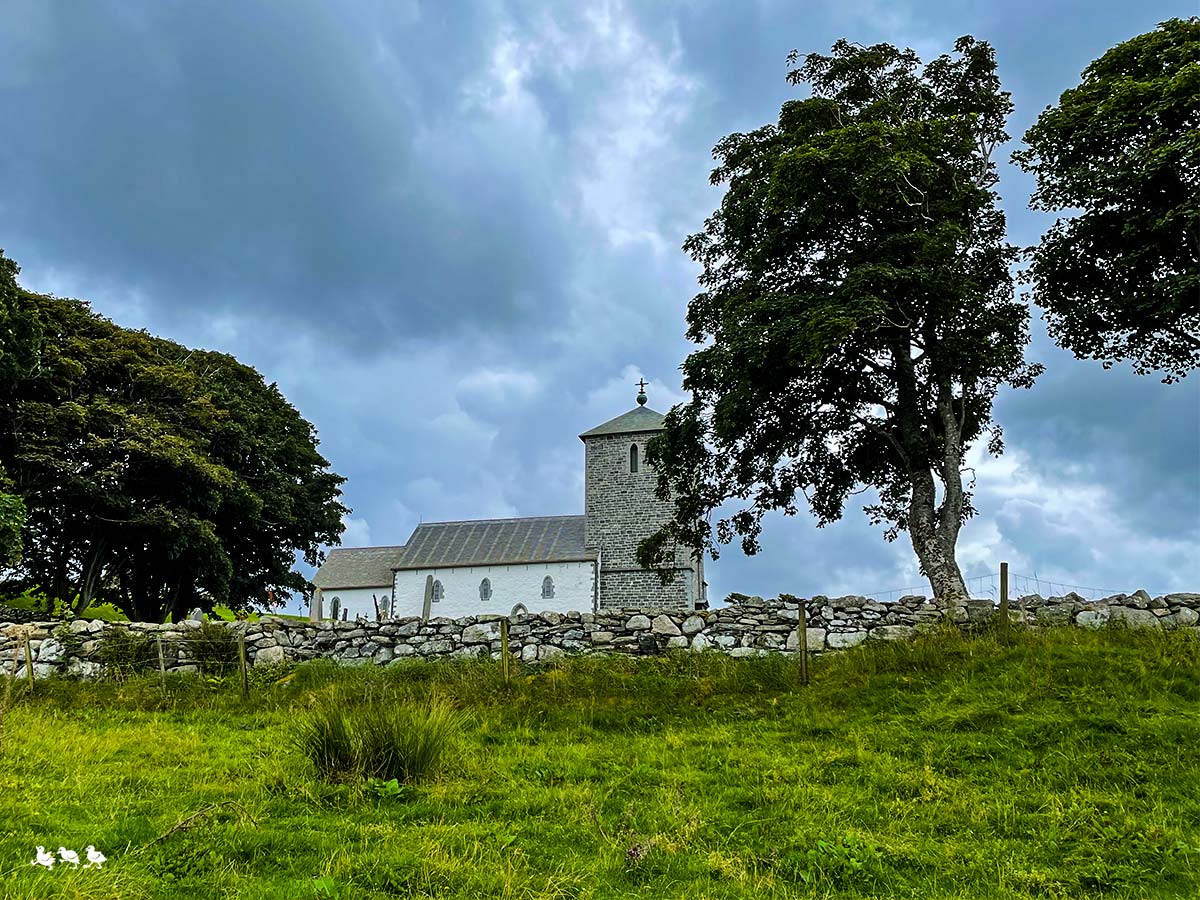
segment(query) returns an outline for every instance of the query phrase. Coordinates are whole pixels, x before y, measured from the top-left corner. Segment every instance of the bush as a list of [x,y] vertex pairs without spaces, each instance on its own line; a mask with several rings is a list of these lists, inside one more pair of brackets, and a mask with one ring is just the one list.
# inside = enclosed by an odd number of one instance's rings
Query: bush
[[122,627],[108,627],[101,633],[97,655],[106,675],[122,679],[151,668],[156,658],[156,651],[149,635]]
[[360,738],[360,765],[365,775],[383,780],[395,779],[401,782],[411,782],[435,771],[445,750],[463,725],[463,715],[444,702],[435,701],[418,708],[402,706],[375,706],[364,708],[357,724]]
[[198,665],[201,673],[207,675],[224,676],[237,670],[239,659],[237,638],[227,626],[216,622],[204,622],[197,628],[191,630],[183,640],[183,644]]
[[364,778],[411,783],[435,772],[446,749],[463,725],[464,716],[444,701],[431,701],[421,706],[386,705],[380,702],[350,710],[330,698],[301,719],[293,736],[293,743],[312,763],[321,777],[334,781]]
[[354,736],[354,726],[346,710],[328,702],[321,705],[300,719],[292,739],[294,744],[312,763],[321,777],[333,781],[350,779],[359,775],[359,745]]

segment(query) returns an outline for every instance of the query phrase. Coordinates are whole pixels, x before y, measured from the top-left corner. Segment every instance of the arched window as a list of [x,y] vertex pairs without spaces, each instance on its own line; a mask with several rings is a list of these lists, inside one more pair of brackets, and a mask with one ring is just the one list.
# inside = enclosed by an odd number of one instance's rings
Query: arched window
[[548,575],[543,578],[541,594],[542,599],[553,599],[555,595],[555,589],[552,577]]
[[485,577],[481,582],[479,588],[480,600],[485,602],[490,600],[492,596],[492,589],[490,579]]
[[434,580],[432,587],[432,601],[441,601],[444,597],[444,589],[440,580]]
[[639,470],[639,447],[634,443],[630,448],[629,455],[629,469],[630,473],[637,473]]

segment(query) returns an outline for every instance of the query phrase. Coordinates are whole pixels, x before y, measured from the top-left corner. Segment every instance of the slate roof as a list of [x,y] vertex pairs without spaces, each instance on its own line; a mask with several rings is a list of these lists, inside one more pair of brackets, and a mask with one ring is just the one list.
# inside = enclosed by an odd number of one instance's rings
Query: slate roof
[[390,547],[336,548],[329,551],[325,561],[313,578],[314,585],[325,590],[329,589],[390,586],[393,581],[393,568],[403,556],[405,546],[391,546]]
[[573,561],[595,559],[595,552],[585,548],[585,516],[579,515],[424,523],[418,526],[408,541],[402,559],[392,568],[411,569],[474,565],[488,565]]
[[665,416],[644,406],[638,406],[631,410],[581,434],[580,439],[589,437],[655,431],[663,430]]

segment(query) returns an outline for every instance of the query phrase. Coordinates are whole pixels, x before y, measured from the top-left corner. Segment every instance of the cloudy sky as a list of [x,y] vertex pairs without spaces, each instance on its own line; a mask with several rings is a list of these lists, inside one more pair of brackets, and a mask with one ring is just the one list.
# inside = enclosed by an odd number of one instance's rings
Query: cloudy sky
[[[679,245],[720,202],[708,180],[712,147],[721,136],[767,123],[796,91],[785,82],[787,51],[826,50],[837,38],[908,45],[928,59],[966,32],[992,42],[1016,108],[1009,130],[1016,136],[1105,49],[1170,17],[1195,12],[1191,2],[1121,0],[944,2],[501,2],[132,2],[5,0],[0,33],[0,246],[23,267],[22,282],[31,289],[86,299],[119,323],[235,354],[276,382],[320,432],[323,452],[348,480],[346,544],[402,544],[419,520],[582,513],[582,446],[576,434],[633,406],[637,378],[650,380],[650,405],[662,411],[681,399],[679,364],[688,351],[683,317],[698,271]],[[1001,460],[976,459],[979,515],[962,533],[959,558],[968,576],[989,573],[1005,558],[1015,573],[1097,588],[1200,589],[1200,375],[1174,386],[1076,360],[1049,343],[1039,322],[1030,354],[1049,368],[1033,391],[1001,396],[996,408],[1009,448]],[[730,547],[708,570],[712,594],[881,592],[921,584],[909,543],[888,544],[853,506],[842,522],[818,531],[806,515],[770,520],[757,558]],[[1047,222],[1026,210],[1030,179],[1005,165],[1001,185],[1013,243],[1033,244]]]

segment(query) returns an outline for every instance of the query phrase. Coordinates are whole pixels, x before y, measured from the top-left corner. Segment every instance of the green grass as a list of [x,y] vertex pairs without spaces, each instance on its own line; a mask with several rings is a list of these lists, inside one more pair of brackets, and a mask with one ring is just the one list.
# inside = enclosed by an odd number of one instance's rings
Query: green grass
[[[90,620],[100,620],[108,622],[128,622],[128,616],[111,604],[91,603],[79,618]],[[43,596],[30,590],[20,595],[5,598],[0,602],[16,609],[44,611],[46,602]],[[308,615],[294,615],[277,612],[263,613],[251,612],[246,617],[246,621],[258,622],[264,614],[297,621],[308,621]],[[209,615],[210,620],[236,621],[238,617],[226,607],[217,604]],[[59,615],[62,608],[61,604],[56,603],[55,615]]]
[[[32,697],[19,685],[0,746],[0,891],[4,898],[571,898],[1096,898],[1200,897],[1200,644],[1195,634],[1063,630],[1019,635],[1014,646],[944,635],[911,644],[865,647],[817,661],[809,688],[798,686],[794,660],[682,656],[657,659],[570,659],[550,668],[521,671],[507,690],[494,663],[472,662],[347,669],[320,663],[256,674],[251,700],[241,701],[236,681],[171,677],[165,697],[154,677],[82,685],[61,681],[41,683]],[[369,782],[328,783],[293,745],[298,719],[335,697],[352,709],[436,700],[452,705],[466,717],[437,775],[388,794]],[[111,860],[102,871],[41,871],[29,865],[35,845],[101,848]]]

